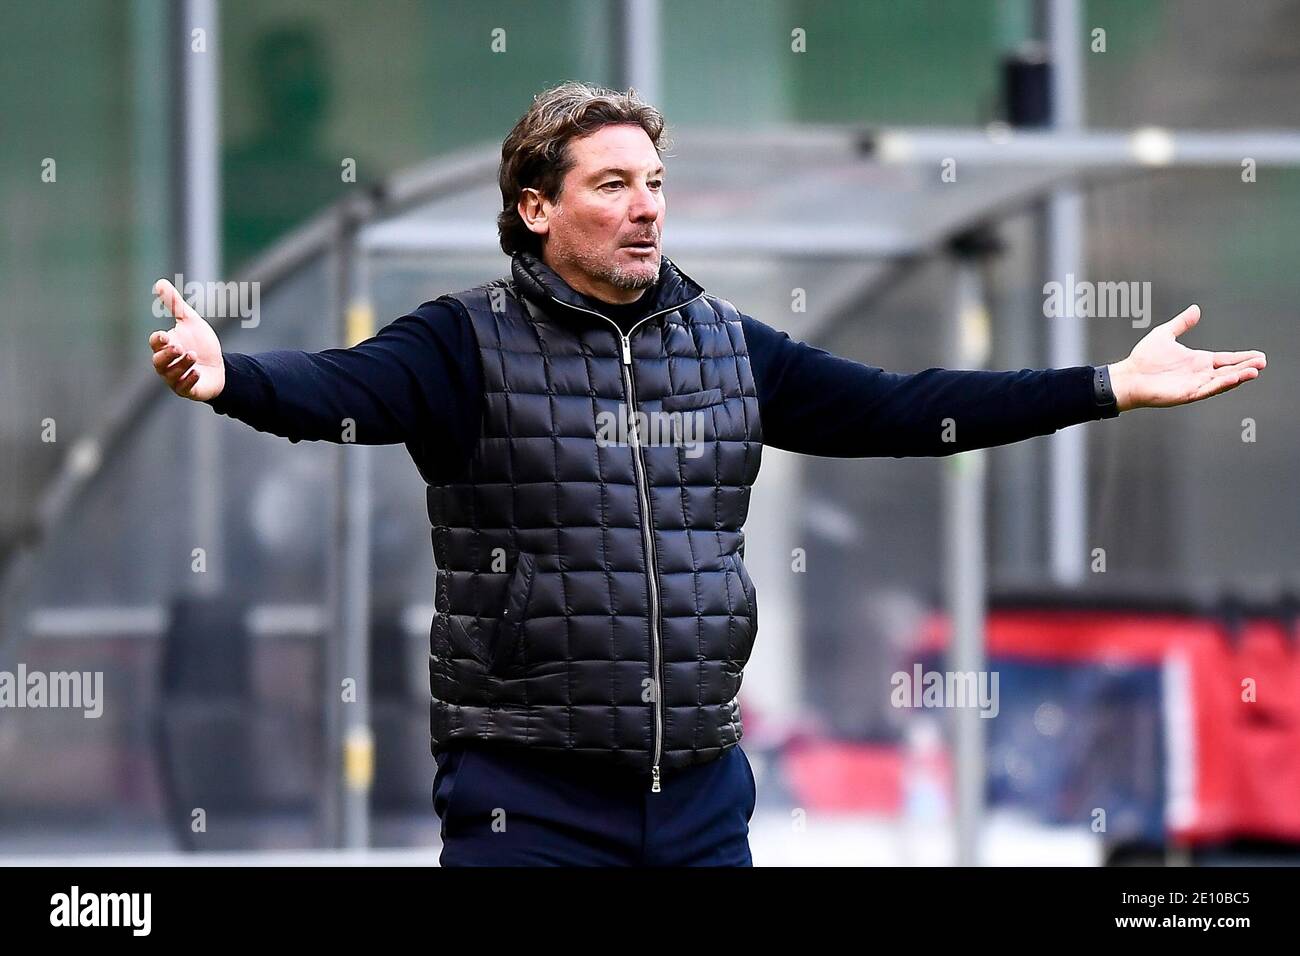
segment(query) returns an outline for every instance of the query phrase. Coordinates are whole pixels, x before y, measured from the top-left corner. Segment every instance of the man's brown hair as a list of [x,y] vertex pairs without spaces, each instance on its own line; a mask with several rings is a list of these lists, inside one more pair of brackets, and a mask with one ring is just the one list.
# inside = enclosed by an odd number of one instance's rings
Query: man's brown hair
[[642,128],[660,153],[669,146],[664,117],[657,109],[641,100],[634,89],[621,92],[576,82],[567,82],[537,94],[532,104],[503,141],[498,177],[502,198],[502,210],[498,218],[498,229],[501,248],[508,256],[522,250],[541,255],[541,237],[529,230],[516,209],[523,188],[533,187],[553,202],[559,200],[564,177],[575,164],[568,146],[571,139],[592,133],[607,125],[634,124]]

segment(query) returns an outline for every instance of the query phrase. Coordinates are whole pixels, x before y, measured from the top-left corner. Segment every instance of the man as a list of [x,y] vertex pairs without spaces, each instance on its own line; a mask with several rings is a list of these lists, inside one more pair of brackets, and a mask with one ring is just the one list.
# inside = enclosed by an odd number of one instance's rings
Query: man
[[[634,95],[569,83],[541,93],[502,144],[500,235],[512,275],[423,305],[354,348],[223,355],[215,334],[164,280],[155,289],[178,319],[173,329],[152,333],[153,364],[174,392],[290,440],[340,440],[348,418],[360,443],[405,443],[427,485],[437,570],[430,659],[432,748],[439,761],[433,800],[443,824],[443,864],[747,864],[755,782],[742,750],[738,691],[758,626],[754,588],[743,562],[743,527],[763,445],[829,457],[941,455],[1020,440],[1137,407],[1177,405],[1218,394],[1260,374],[1263,353],[1190,351],[1175,340],[1200,317],[1195,305],[1145,336],[1126,359],[1110,366],[1000,372],[929,369],[913,374],[886,373],[796,341],[709,294],[661,253],[665,219],[664,118]],[[944,419],[956,421],[956,441],[945,441]]]

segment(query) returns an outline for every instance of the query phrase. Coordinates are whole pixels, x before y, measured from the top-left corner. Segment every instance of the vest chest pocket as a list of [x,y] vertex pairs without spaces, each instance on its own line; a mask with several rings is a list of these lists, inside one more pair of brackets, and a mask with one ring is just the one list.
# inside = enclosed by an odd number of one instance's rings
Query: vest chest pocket
[[517,651],[530,601],[536,566],[536,558],[532,553],[520,551],[514,570],[508,582],[504,606],[500,617],[489,663],[489,672],[497,676],[507,670]]
[[702,391],[665,396],[661,401],[661,409],[666,412],[703,408],[722,403],[724,399],[720,388],[711,388]]

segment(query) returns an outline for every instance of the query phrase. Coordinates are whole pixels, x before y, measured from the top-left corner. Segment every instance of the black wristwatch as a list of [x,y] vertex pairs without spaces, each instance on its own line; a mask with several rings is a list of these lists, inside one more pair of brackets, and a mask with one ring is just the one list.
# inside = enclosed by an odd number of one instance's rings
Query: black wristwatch
[[1120,413],[1116,397],[1112,388],[1108,366],[1104,365],[1094,368],[1093,382],[1095,406],[1102,412],[1101,418],[1110,418],[1117,417]]

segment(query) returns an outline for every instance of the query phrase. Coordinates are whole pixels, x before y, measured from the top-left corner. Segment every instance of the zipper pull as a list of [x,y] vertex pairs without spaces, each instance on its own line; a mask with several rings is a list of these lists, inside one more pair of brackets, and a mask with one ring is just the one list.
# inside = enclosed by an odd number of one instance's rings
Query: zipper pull
[[660,767],[656,764],[652,769],[652,783],[651,792],[657,793],[661,792],[660,771]]
[[631,357],[630,342],[627,335],[621,335],[622,349],[622,356],[624,364],[630,366],[632,361]]

